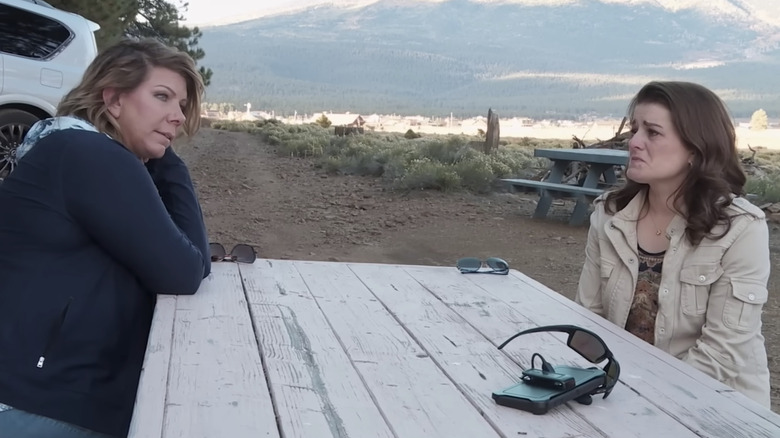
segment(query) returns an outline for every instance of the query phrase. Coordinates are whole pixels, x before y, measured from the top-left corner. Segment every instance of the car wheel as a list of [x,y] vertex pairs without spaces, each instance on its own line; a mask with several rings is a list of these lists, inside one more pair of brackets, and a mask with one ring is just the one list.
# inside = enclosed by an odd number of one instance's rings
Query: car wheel
[[7,177],[16,165],[16,149],[22,141],[32,125],[40,119],[34,115],[25,111],[14,109],[0,110],[0,181]]

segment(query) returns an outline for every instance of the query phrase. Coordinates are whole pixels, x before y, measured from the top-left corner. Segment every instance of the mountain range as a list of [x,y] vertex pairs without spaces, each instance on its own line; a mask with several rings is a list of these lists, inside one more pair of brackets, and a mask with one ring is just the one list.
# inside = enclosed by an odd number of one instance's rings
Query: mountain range
[[773,0],[394,0],[358,1],[322,3],[235,23],[204,28],[200,44],[206,53],[202,63],[215,71],[205,99],[209,102],[230,102],[239,106],[251,101],[252,108],[299,114],[322,111],[372,113],[423,114],[437,116],[486,114],[488,107],[505,116],[573,118],[585,115],[622,116],[631,95],[650,79],[697,81],[715,90],[725,100],[736,117],[749,117],[754,110],[764,108],[772,118],[780,114],[780,2]]

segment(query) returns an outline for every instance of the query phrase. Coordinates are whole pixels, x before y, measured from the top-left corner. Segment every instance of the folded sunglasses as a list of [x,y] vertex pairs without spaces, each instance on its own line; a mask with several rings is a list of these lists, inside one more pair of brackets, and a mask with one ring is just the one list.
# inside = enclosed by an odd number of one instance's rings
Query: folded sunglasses
[[[488,258],[484,261],[478,258],[472,257],[460,258],[456,263],[456,266],[459,271],[464,274],[471,273],[487,273],[492,274],[507,275],[509,271],[508,263],[501,258],[493,257]],[[485,265],[488,269],[482,270]]]
[[228,254],[222,245],[218,243],[211,243],[209,244],[211,256],[211,260],[215,262],[220,261],[225,261],[247,263],[253,263],[256,259],[256,254],[255,250],[251,245],[245,244],[236,244]]

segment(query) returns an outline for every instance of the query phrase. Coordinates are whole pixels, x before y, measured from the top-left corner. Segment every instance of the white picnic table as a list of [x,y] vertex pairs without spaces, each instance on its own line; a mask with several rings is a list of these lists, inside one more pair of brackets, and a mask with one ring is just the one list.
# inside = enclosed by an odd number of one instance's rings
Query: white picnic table
[[[214,263],[212,273],[195,296],[159,296],[130,434],[134,438],[354,437],[446,438],[529,437],[780,437],[780,416],[586,310],[515,269],[508,275],[461,274],[453,267],[416,266],[258,259],[254,264]],[[496,346],[519,330],[549,324],[574,324],[591,330],[602,337],[621,365],[620,381],[607,400],[597,395],[590,406],[571,401],[541,416],[495,404],[490,393],[515,385],[536,351],[554,365],[593,366],[565,345],[565,335],[557,333],[530,334],[517,338],[501,351]]]

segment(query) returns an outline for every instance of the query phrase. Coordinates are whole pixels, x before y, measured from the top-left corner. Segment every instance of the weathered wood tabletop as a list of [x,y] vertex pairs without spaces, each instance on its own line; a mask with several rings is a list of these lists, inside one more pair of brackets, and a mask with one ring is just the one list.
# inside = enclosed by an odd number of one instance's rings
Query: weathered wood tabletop
[[[159,296],[130,436],[134,438],[205,437],[355,437],[465,437],[780,437],[780,417],[678,360],[658,350],[515,270],[508,275],[461,274],[453,267],[410,266],[271,260],[258,260],[253,264],[214,263],[213,272],[194,296]],[[551,363],[593,366],[565,345],[565,335],[548,333],[525,335],[499,351],[496,346],[521,329],[550,324],[575,324],[594,331],[603,338],[621,365],[620,381],[607,400],[595,395],[591,406],[570,402],[540,416],[495,404],[490,394],[518,382],[522,369],[529,368],[532,353],[539,352]]]
[[622,150],[598,148],[556,148],[552,149],[540,148],[534,150],[534,156],[539,157],[545,157],[555,161],[581,161],[589,163],[593,163],[615,165],[627,165],[629,156],[628,151]]

